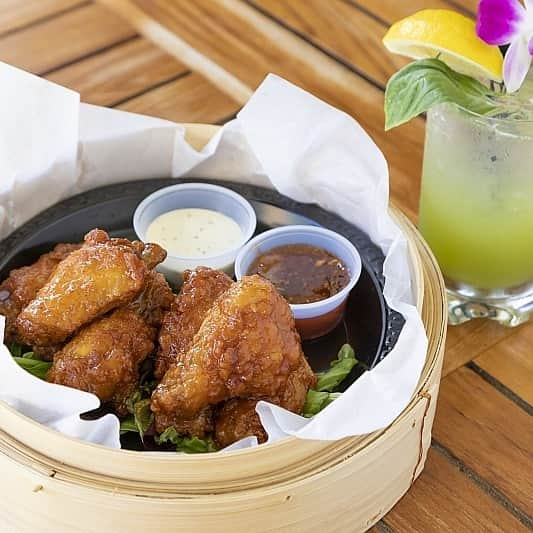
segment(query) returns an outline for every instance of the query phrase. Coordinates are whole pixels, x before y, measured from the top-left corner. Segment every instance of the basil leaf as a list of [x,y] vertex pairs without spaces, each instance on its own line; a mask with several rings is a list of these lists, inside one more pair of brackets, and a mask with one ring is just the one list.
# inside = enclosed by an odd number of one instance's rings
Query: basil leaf
[[314,389],[319,392],[327,391],[328,392],[333,392],[347,376],[351,371],[353,367],[357,365],[358,361],[355,357],[355,353],[353,349],[349,344],[344,344],[338,352],[337,359],[331,363],[331,369],[325,373],[317,374],[318,380]]
[[315,415],[322,410],[336,399],[341,396],[341,393],[320,392],[312,389],[308,390],[308,391],[302,412],[302,416],[309,418]]
[[16,363],[22,368],[32,374],[36,377],[40,379],[46,380],[47,372],[51,367],[53,363],[31,358],[27,358],[23,356],[24,357],[13,357]]
[[385,130],[391,129],[407,122],[436,105],[447,102],[454,103],[475,113],[486,114],[493,110],[497,105],[489,98],[496,95],[489,88],[473,78],[454,71],[443,62],[435,58],[413,61],[401,69],[390,78],[386,88],[385,97]]

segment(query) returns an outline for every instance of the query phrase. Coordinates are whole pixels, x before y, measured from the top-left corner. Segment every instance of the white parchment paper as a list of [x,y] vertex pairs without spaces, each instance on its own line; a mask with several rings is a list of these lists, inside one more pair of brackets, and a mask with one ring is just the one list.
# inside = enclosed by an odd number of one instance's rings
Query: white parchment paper
[[[388,356],[371,371],[367,372],[338,399],[312,419],[306,419],[265,402],[259,402],[257,410],[272,442],[290,434],[302,438],[332,440],[371,432],[389,425],[407,405],[413,394],[425,361],[427,342],[422,322],[415,305],[406,239],[388,214],[388,168],[382,153],[354,119],[277,76],[269,75],[235,119],[223,127],[201,152],[196,151],[184,140],[184,127],[168,121],[79,103],[78,94],[0,62],[0,239],[43,209],[68,196],[103,185],[153,177],[197,177],[225,179],[272,187],[297,201],[315,203],[365,230],[384,253],[385,296],[389,305],[403,315],[406,321],[397,343]],[[39,381],[17,367],[5,346],[0,346],[0,398],[32,418],[69,435],[109,446],[119,447],[117,418],[111,415],[94,422],[82,421],[77,415],[98,405],[98,399],[90,394]],[[230,448],[256,446],[255,438],[247,438]]]

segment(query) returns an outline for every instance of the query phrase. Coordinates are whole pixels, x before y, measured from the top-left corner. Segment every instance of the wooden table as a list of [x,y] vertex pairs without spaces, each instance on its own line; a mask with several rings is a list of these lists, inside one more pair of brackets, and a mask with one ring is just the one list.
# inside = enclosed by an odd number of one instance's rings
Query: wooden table
[[[392,132],[384,133],[383,92],[387,79],[405,61],[386,53],[380,41],[391,22],[425,7],[447,7],[473,15],[478,0],[102,0],[100,4],[85,0],[1,0],[0,5],[0,59],[79,91],[83,101],[183,122],[224,123],[231,119],[268,72],[276,72],[355,117],[383,150],[390,164],[392,199],[416,222],[423,142],[424,122],[422,118]],[[508,330],[489,322],[479,321],[449,329],[444,373],[431,450],[425,470],[409,492],[373,531],[494,531],[513,532],[533,530],[533,409],[533,324]]]

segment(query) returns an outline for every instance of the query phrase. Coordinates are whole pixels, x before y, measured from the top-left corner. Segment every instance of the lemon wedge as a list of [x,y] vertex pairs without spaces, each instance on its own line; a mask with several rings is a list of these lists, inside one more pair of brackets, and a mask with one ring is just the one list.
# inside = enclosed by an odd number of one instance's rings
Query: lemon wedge
[[454,11],[443,9],[426,9],[418,12],[393,24],[383,39],[384,45],[390,52],[416,59],[423,59],[437,57],[455,71],[480,79],[502,81],[503,57],[498,47],[488,45],[477,36],[474,21],[463,15]]

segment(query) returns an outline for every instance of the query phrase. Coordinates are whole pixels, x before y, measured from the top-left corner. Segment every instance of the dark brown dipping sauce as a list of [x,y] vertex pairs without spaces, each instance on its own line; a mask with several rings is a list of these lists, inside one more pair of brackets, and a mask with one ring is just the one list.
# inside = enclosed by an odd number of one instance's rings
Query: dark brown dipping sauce
[[272,282],[276,288],[286,299],[290,304],[302,304],[320,301],[339,293],[350,281],[350,273],[343,263],[335,256],[321,248],[303,244],[281,246],[274,248],[256,258],[248,270],[247,275],[259,274]]

